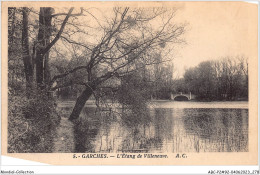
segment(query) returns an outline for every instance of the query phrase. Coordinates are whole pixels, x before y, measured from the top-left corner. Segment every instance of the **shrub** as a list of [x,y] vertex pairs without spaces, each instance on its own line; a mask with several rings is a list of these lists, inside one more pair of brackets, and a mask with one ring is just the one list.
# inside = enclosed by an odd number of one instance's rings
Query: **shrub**
[[16,96],[10,93],[9,92],[8,117],[8,153],[17,152],[21,153],[26,152],[52,152],[53,139],[55,135],[56,126],[59,124],[60,118],[55,111],[55,104],[53,100],[46,95],[46,93],[32,94],[29,99],[23,94],[19,94],[19,96]]
[[122,104],[123,108],[122,120],[124,125],[125,124],[129,127],[136,126],[136,127],[140,124],[150,123],[149,122],[150,118],[149,113],[147,106],[147,103],[150,99],[150,95],[149,84],[144,77],[141,77],[138,73],[134,73],[126,76],[122,78],[122,82],[118,92],[117,91],[118,102]]

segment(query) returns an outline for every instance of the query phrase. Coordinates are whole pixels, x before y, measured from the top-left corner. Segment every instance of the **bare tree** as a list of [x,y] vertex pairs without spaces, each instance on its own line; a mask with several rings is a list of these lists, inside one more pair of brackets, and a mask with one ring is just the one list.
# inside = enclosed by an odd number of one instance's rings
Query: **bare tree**
[[[22,40],[23,56],[25,73],[26,77],[27,87],[32,88],[34,78],[37,83],[37,85],[40,89],[44,89],[49,87],[50,79],[51,78],[49,64],[49,53],[51,49],[57,42],[60,38],[70,17],[74,16],[73,17],[82,15],[83,11],[81,9],[81,12],[76,14],[72,14],[73,8],[69,9],[68,13],[60,13],[54,14],[54,9],[50,7],[41,7],[39,13],[31,9],[24,7],[22,10]],[[34,42],[33,47],[30,47],[29,39],[30,35],[29,28],[29,12],[31,11],[39,15],[38,24],[35,24],[35,26],[38,26],[38,31],[37,38],[32,38],[33,42]],[[65,16],[60,26],[60,30],[54,31],[54,27],[52,23],[52,19],[59,16]],[[32,77],[34,76],[34,67],[36,67],[36,78]],[[29,49],[32,48],[32,50]]]
[[205,100],[205,99],[212,100],[236,100],[240,99],[246,100],[248,97],[248,84],[247,63],[247,59],[240,57],[232,57],[228,56],[230,57],[225,57],[219,60],[213,61],[206,61],[201,63],[196,67],[188,69],[185,73],[184,77],[186,82],[189,87],[192,87],[192,89],[197,96],[198,99]]
[[[181,37],[184,33],[185,25],[176,25],[173,21],[176,10],[170,11],[167,9],[161,8],[147,9],[127,8],[113,8],[113,16],[105,19],[106,23],[102,25],[100,20],[99,20],[92,14],[94,18],[98,21],[99,29],[101,36],[95,44],[87,44],[75,41],[65,36],[61,37],[69,43],[83,47],[85,52],[87,63],[76,67],[61,74],[54,76],[51,81],[51,85],[59,79],[64,78],[71,74],[81,70],[86,70],[86,78],[79,82],[73,82],[76,84],[80,84],[85,86],[85,88],[77,100],[73,110],[70,116],[70,120],[77,119],[86,102],[98,87],[107,80],[115,76],[122,76],[138,69],[144,65],[158,64],[160,62],[166,61],[158,58],[156,54],[166,47],[167,43],[171,43],[182,42]],[[52,90],[67,86],[70,84],[57,84]],[[90,14],[90,12],[86,11],[85,12]]]
[[[59,39],[63,31],[68,20],[71,15],[74,8],[70,8],[69,12],[66,15],[65,19],[64,19],[59,31],[58,32],[53,40],[51,42],[50,39],[52,31],[52,19],[54,15],[52,13],[54,12],[53,8],[47,7],[42,7],[40,8],[39,21],[39,28],[37,41],[36,58],[36,79],[38,86],[44,87],[44,83],[48,84],[50,80],[49,63],[49,52],[50,50],[53,46]],[[64,14],[59,14],[59,15],[63,15]]]

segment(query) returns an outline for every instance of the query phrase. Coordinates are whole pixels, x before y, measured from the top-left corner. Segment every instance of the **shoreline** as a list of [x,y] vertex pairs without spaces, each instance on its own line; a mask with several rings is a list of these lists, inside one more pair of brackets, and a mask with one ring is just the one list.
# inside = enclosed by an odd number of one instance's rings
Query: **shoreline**
[[[163,100],[154,100],[147,102],[148,109],[149,108],[164,108],[168,109],[185,108],[218,108],[229,109],[227,108],[234,109],[247,109],[249,108],[249,104],[248,101],[214,101],[209,102],[193,101],[183,101]],[[67,101],[57,101],[58,108],[59,107],[72,107],[75,105],[75,101],[71,101],[65,100]],[[90,100],[84,105],[87,107],[96,107],[95,101],[94,100]],[[120,104],[116,103],[113,105],[117,106]]]

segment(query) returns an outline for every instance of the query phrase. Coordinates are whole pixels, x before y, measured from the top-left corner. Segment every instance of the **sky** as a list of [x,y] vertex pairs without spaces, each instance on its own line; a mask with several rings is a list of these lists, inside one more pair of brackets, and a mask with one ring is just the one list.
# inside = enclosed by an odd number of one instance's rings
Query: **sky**
[[257,59],[258,50],[257,43],[258,23],[257,4],[245,2],[209,2],[202,1],[200,2],[188,1],[180,2],[175,2],[113,2],[95,2],[85,4],[90,7],[103,8],[107,8],[112,7],[116,4],[120,6],[124,3],[124,5],[138,7],[160,6],[169,7],[178,7],[179,9],[176,14],[175,18],[176,22],[184,23],[188,23],[184,37],[186,43],[176,46],[173,52],[174,74],[174,78],[180,78],[184,75],[185,69],[196,66],[201,62],[207,60],[215,60],[230,56],[230,57],[243,56],[248,58],[250,64],[250,59]]
[[[258,58],[258,49],[257,45],[258,29],[257,25],[258,23],[257,4],[246,2],[219,2],[202,1],[200,2],[188,1],[180,2],[175,2],[90,2],[83,3],[77,2],[73,2],[76,4],[68,4],[78,7],[74,10],[79,10],[79,7],[83,6],[85,8],[89,7],[104,8],[108,8],[112,7],[116,4],[120,6],[147,7],[159,6],[172,7],[180,7],[176,15],[176,22],[186,23],[188,24],[184,38],[187,44],[182,44],[175,47],[176,48],[173,53],[174,63],[174,77],[178,79],[182,77],[186,69],[196,66],[201,62],[207,60],[214,60],[229,56],[233,57],[238,56],[248,57],[250,65],[250,60]],[[60,6],[65,6],[64,2],[61,2]],[[59,6],[58,2],[55,2],[55,6]]]
[[257,22],[257,5],[251,3],[241,2],[181,2],[181,7],[176,16],[177,20],[186,21],[188,25],[185,35],[186,44],[178,47],[174,59],[175,68],[174,77],[182,77],[187,68],[196,66],[201,62],[207,60],[213,60],[220,59],[227,56],[244,56],[250,59],[257,59]]

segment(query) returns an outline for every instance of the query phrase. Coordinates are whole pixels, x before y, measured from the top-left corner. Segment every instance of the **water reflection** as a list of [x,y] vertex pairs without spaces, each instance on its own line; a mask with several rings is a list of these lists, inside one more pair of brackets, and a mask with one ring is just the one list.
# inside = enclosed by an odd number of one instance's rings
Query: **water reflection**
[[74,128],[75,146],[74,152],[243,152],[248,151],[248,109],[204,109],[200,108],[194,109],[174,109],[152,108],[138,115],[134,114],[112,115],[111,112],[97,112],[95,107],[86,107],[82,113],[80,121],[76,123]]
[[194,135],[194,148],[197,152],[202,151],[234,152],[244,151],[248,151],[248,111],[245,109],[201,109],[184,109],[186,115],[184,115],[184,126],[186,131],[190,136]]

